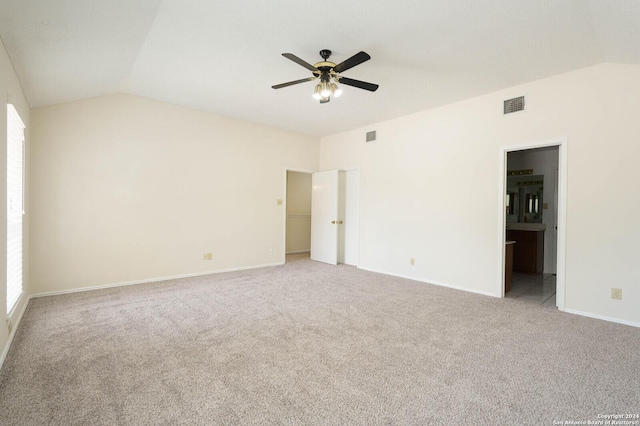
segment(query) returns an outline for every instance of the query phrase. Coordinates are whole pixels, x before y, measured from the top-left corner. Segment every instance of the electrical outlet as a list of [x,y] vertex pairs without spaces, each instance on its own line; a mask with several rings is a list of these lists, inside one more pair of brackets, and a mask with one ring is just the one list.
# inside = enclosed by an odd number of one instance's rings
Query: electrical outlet
[[268,250],[268,255],[273,255],[273,250],[274,249],[270,248]]
[[205,253],[203,256],[203,260],[212,260],[212,254],[210,251],[209,253]]
[[415,258],[410,258],[410,265],[414,266],[415,264]]
[[622,300],[622,289],[618,288],[611,288],[611,298],[614,299],[618,300]]

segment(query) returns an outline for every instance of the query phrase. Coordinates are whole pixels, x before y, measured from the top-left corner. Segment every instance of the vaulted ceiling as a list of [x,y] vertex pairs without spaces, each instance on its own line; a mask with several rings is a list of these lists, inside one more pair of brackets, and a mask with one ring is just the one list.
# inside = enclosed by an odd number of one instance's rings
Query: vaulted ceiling
[[[321,2],[245,0],[236,1],[206,0],[0,0],[0,35],[32,108],[114,93],[123,92],[320,137],[441,105],[602,62],[640,63],[640,0],[407,0],[394,2],[381,0],[326,0]],[[332,62],[338,63],[363,49],[373,59],[345,72],[345,76],[381,85],[376,93],[345,86],[343,96],[323,105],[311,98],[314,83],[309,82],[273,91],[272,85],[311,76],[311,72],[280,55],[287,51],[312,64],[321,60],[319,50],[333,50]]]

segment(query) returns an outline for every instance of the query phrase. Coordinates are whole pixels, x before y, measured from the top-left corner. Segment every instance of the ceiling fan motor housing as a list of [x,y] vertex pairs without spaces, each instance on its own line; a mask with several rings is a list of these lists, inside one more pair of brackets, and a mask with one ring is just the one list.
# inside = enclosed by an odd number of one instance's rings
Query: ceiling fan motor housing
[[330,74],[333,68],[336,64],[327,60],[331,56],[332,52],[328,49],[324,49],[319,52],[324,61],[323,62],[319,62],[313,65],[320,71],[313,74],[319,75],[322,81],[329,81]]

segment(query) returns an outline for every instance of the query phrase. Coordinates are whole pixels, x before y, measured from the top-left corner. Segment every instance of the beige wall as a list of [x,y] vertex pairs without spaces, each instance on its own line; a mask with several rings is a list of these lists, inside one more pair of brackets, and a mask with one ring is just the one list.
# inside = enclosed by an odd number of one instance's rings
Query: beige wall
[[[4,193],[6,194],[6,179],[7,113],[7,103],[12,103],[16,108],[26,126],[25,135],[25,141],[28,155],[30,146],[30,112],[19,81],[3,45],[0,40],[0,99],[3,99],[0,103],[0,146],[6,147],[0,150],[0,187],[5,188]],[[6,313],[6,262],[7,214],[6,196],[0,198],[0,248],[0,304],[0,309]],[[26,213],[24,217],[23,232],[25,239],[23,244],[24,260],[23,287],[27,295],[29,291],[28,258],[29,247],[28,242],[29,227],[28,226],[30,207],[27,202],[26,206]],[[9,336],[8,329],[3,320],[0,326],[0,350],[6,350],[6,346]],[[28,297],[22,297],[13,311],[10,319],[15,323],[26,303]],[[28,159],[27,169],[30,165]]]
[[[640,65],[602,64],[453,104],[323,138],[320,150],[320,170],[360,166],[360,267],[497,296],[501,278],[497,266],[500,262],[499,217],[503,195],[499,189],[501,148],[566,137],[568,149],[568,182],[566,248],[566,310],[640,325],[640,263],[637,259],[637,248],[640,244],[640,203],[637,189],[622,182],[640,182],[640,128],[637,121],[640,108]],[[527,95],[527,112],[502,116],[502,100]],[[623,289],[623,301],[610,299],[610,288],[615,286]],[[377,141],[365,144],[365,131],[377,130]],[[416,266],[410,266],[410,257],[416,258]]]
[[311,225],[311,195],[312,191],[311,174],[292,171],[287,171],[287,185],[286,208],[287,212],[286,235],[286,253],[292,253],[305,252],[310,250]]
[[[32,230],[31,272],[33,293],[52,292],[221,270],[280,263],[284,256],[283,206],[276,203],[283,198],[285,166],[317,170],[318,139],[128,95],[114,95],[32,110],[31,182]],[[213,253],[213,261],[203,261],[203,253]]]

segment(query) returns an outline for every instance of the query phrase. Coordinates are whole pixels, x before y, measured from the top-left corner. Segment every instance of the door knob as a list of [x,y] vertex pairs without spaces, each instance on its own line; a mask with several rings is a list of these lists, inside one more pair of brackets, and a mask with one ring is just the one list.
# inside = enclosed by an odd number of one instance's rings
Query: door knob
[[336,224],[336,221],[334,220],[330,222],[332,223],[330,224]]
[[340,220],[339,219],[338,224],[343,224],[343,222],[344,221]]

